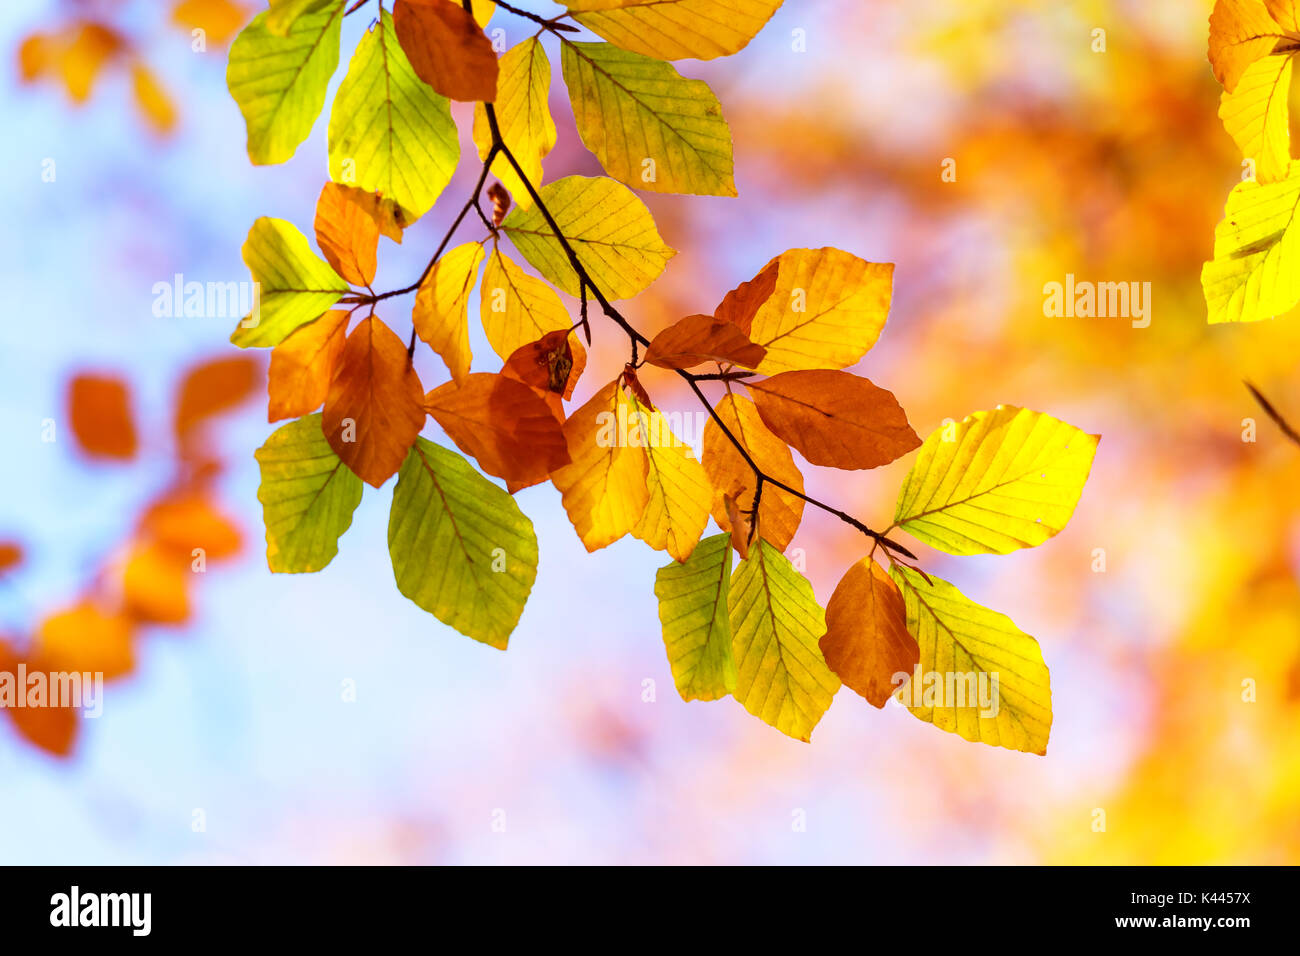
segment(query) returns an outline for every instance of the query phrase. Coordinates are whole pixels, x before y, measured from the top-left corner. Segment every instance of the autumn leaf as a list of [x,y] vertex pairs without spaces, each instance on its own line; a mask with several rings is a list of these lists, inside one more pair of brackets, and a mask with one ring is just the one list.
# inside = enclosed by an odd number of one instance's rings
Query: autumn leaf
[[1242,74],[1235,90],[1223,94],[1219,114],[1227,130],[1245,157],[1255,161],[1255,179],[1261,183],[1273,183],[1285,178],[1290,164],[1290,137],[1288,104],[1292,73],[1292,56],[1267,56],[1250,64]]
[[975,412],[955,426],[942,426],[927,438],[900,490],[894,523],[924,542],[951,554],[1005,553],[1043,543],[1066,526],[1089,474],[1099,439],[1050,416],[1014,406],[1001,406],[990,412]]
[[544,397],[555,400],[549,404],[559,419],[563,419],[561,399],[570,399],[586,364],[586,352],[574,333],[563,329],[549,332],[536,341],[521,346],[512,353],[501,372],[544,393]]
[[328,7],[294,18],[283,36],[278,36],[268,28],[269,11],[257,15],[231,45],[227,71],[227,86],[245,118],[249,159],[257,165],[286,162],[309,133],[323,106],[329,81],[338,66],[341,24],[344,10],[343,0],[337,0]]
[[131,65],[131,81],[134,100],[142,118],[150,125],[155,132],[164,135],[169,133],[176,127],[177,117],[175,105],[152,71],[142,62],[137,61]]
[[757,371],[767,375],[788,371],[824,368],[839,369],[855,364],[874,345],[885,323],[891,301],[893,264],[870,263],[834,248],[789,250],[774,260],[779,270],[775,289],[754,315],[747,333],[752,341],[767,348],[767,355]]
[[312,252],[306,238],[289,222],[262,216],[253,224],[242,250],[243,258],[259,288],[257,305],[240,323],[231,337],[231,342],[241,347],[261,347],[277,345],[297,328],[315,319],[333,306],[348,290],[348,285],[331,267]]
[[426,419],[421,383],[409,360],[405,344],[378,318],[371,316],[359,324],[347,338],[324,404],[322,427],[333,451],[357,476],[377,488],[399,469]]
[[1289,311],[1300,299],[1300,229],[1294,225],[1300,202],[1300,162],[1291,161],[1286,179],[1269,185],[1245,180],[1233,189],[1227,201],[1224,218],[1215,229],[1214,259],[1204,264],[1200,277],[1212,324],[1226,322],[1250,322],[1269,319]]
[[449,382],[428,393],[425,400],[426,408],[463,452],[476,459],[480,468],[487,473],[516,483],[533,484],[544,480],[555,470],[569,464],[570,459],[562,426],[536,391],[517,380],[501,375],[480,373],[467,376],[461,383]]
[[[248,18],[248,9],[234,0],[181,0],[172,9],[171,18],[172,22],[188,31],[202,28],[208,42],[219,45],[225,43],[235,35]],[[285,0],[274,0],[268,21],[275,21],[275,4]],[[322,6],[329,0],[308,0]],[[273,29],[279,36],[283,33]],[[300,4],[304,0],[294,0]]]
[[579,23],[618,46],[648,56],[671,60],[689,57],[707,59],[738,53],[758,33],[781,5],[784,0],[563,0]]
[[24,560],[24,549],[18,542],[5,540],[0,542],[0,575],[18,568]]
[[136,543],[127,556],[123,573],[122,598],[125,611],[132,619],[146,624],[171,625],[183,624],[189,619],[191,611],[188,590],[191,576],[190,557],[146,542]]
[[[25,738],[36,746],[55,756],[64,757],[72,751],[79,726],[79,711],[71,707],[24,707],[0,708],[12,718],[16,730]],[[18,689],[19,665],[24,665],[28,675],[37,671],[49,672],[43,662],[26,658],[18,654],[8,642],[0,640],[0,683]]]
[[68,393],[68,412],[71,429],[80,449],[89,456],[125,460],[133,458],[137,449],[137,436],[130,408],[129,392],[126,383],[117,377],[81,374],[71,380]]
[[450,0],[396,0],[393,13],[397,36],[417,76],[439,93],[451,99],[466,101],[492,101],[496,99],[498,64],[492,45],[474,19],[461,5]]
[[632,446],[620,432],[620,423],[628,422],[633,406],[616,381],[605,386],[568,418],[563,427],[571,463],[551,474],[552,482],[562,495],[562,503],[579,537],[589,552],[603,548],[635,530],[649,500],[647,481],[648,460],[643,448]]
[[[1284,8],[1292,5],[1290,0],[1271,0],[1268,8],[1258,0],[1218,0],[1210,18],[1209,57],[1215,76],[1228,92],[1234,91],[1247,68],[1256,61],[1272,53],[1281,45],[1285,46],[1300,40],[1300,33],[1294,26],[1294,12],[1284,14]],[[1280,25],[1282,21],[1293,23],[1290,32]],[[1278,16],[1270,15],[1270,9]]]
[[[1046,753],[1052,718],[1049,674],[1036,641],[1018,629],[1008,617],[974,603],[951,584],[929,574],[929,581],[916,571],[896,564],[890,573],[905,599],[908,631],[918,640],[922,687],[905,686],[899,693],[914,716],[943,730],[960,735],[964,739],[1041,755]],[[986,688],[986,702],[980,702],[980,684]]]
[[202,494],[183,490],[173,492],[151,503],[141,518],[139,525],[139,535],[164,550],[181,556],[188,563],[195,557],[194,549],[201,549],[205,559],[215,560],[232,557],[242,548],[242,539],[238,525],[221,513]]
[[268,391],[268,422],[307,415],[319,408],[326,399],[332,378],[345,344],[350,313],[342,310],[332,310],[314,321],[299,328],[273,349],[270,364]]
[[346,7],[352,0],[269,0],[269,11],[267,15],[267,29],[276,36],[285,36],[297,20],[307,14],[320,12],[329,8]]
[[258,360],[246,356],[236,355],[201,362],[186,372],[179,387],[175,408],[174,430],[178,437],[184,438],[200,425],[218,415],[237,407],[252,397],[260,383],[262,366]]
[[483,275],[480,298],[480,318],[485,333],[496,354],[506,361],[519,348],[553,331],[568,330],[574,323],[557,294],[545,283],[531,276],[495,247],[488,259]]
[[105,610],[91,601],[82,601],[70,607],[52,614],[44,619],[37,630],[31,655],[42,666],[56,671],[101,673],[104,680],[111,680],[129,673],[134,668],[131,622],[123,615]]
[[770,262],[755,278],[738,286],[727,294],[714,312],[714,317],[717,321],[730,323],[736,326],[748,337],[751,331],[753,319],[759,308],[771,298],[775,292],[780,270],[780,256]]
[[800,452],[812,464],[845,469],[866,469],[885,465],[922,444],[892,393],[859,376],[835,370],[786,371],[767,379],[745,382],[763,421],[774,434]]
[[328,131],[330,179],[378,193],[400,205],[407,222],[414,221],[430,209],[451,178],[459,158],[459,141],[448,100],[434,91],[416,75],[395,35],[392,14],[382,10],[378,24],[361,38],[332,107]]
[[350,526],[354,510],[362,499],[363,483],[334,453],[322,430],[322,416],[314,413],[279,427],[256,452],[261,478],[257,497],[262,505],[266,534],[268,567],[275,573],[315,572],[325,568],[337,553],[337,540]]
[[671,369],[689,369],[709,361],[734,364],[748,368],[756,368],[766,354],[766,350],[752,342],[735,324],[706,315],[694,315],[683,318],[654,337],[646,350],[645,362],[659,367]]
[[[714,410],[733,437],[739,440],[755,463],[767,475],[799,491],[803,492],[803,479],[795,464],[790,449],[765,426],[752,402],[740,396],[726,395],[718,403]],[[751,508],[755,490],[753,470],[715,421],[711,420],[704,427],[702,464],[714,490],[713,517],[723,531],[730,531],[733,525],[726,511],[725,498],[729,495],[747,509]],[[773,485],[766,485],[763,492],[758,515],[758,533],[783,552],[798,529],[804,506],[802,499]]]
[[730,695],[736,684],[736,670],[728,612],[728,601],[732,571],[732,555],[727,535],[721,534],[702,540],[685,563],[674,562],[656,572],[655,588],[664,641],[675,685],[683,700],[714,700]]
[[825,631],[824,612],[816,601],[811,585],[775,546],[760,538],[733,575],[728,600],[729,616],[737,675],[733,695],[748,711],[787,735],[806,742],[840,687],[840,680],[828,667],[818,643]]
[[826,607],[826,632],[818,643],[828,665],[845,684],[877,708],[882,708],[898,686],[893,678],[900,673],[910,678],[919,659],[918,641],[907,631],[905,603],[897,586],[880,565],[869,556],[851,566],[840,581]]
[[[548,102],[551,79],[551,67],[544,48],[538,37],[531,37],[507,51],[500,59],[495,111],[502,139],[533,184],[540,184],[543,177],[542,161],[556,145],[557,133]],[[510,191],[518,205],[527,207],[532,203],[531,197],[509,161],[502,155],[493,160],[491,171]],[[475,105],[473,136],[480,160],[485,160],[491,148],[492,134],[483,103]]]
[[735,196],[731,134],[716,97],[705,82],[683,78],[670,64],[605,43],[569,42],[562,43],[562,67],[580,137],[612,177],[637,188],[660,192]]
[[[611,179],[569,176],[541,187],[538,193],[589,275],[614,300],[636,296],[658,278],[676,251],[664,244],[648,209],[630,190]],[[537,208],[515,208],[505,220],[502,227],[523,257],[554,285],[573,296],[581,295],[578,279],[563,248]]]
[[418,289],[412,319],[417,333],[443,360],[454,380],[460,383],[469,374],[472,358],[468,328],[468,303],[484,254],[483,244],[471,242],[456,247],[443,255],[434,265]]
[[326,181],[318,199],[314,225],[317,243],[335,272],[352,285],[369,286],[374,279],[376,269],[379,226],[368,210],[353,198],[360,190]]
[[712,492],[708,477],[689,446],[672,433],[670,423],[661,411],[644,406],[632,395],[630,411],[636,424],[635,436],[645,448],[648,500],[633,534],[655,550],[664,550],[677,561],[684,562],[690,557],[708,522]]
[[389,548],[398,590],[417,605],[466,636],[503,650],[520,617],[536,576],[538,553],[533,526],[509,494],[479,474],[459,455],[423,439],[417,439],[404,462],[393,497],[388,533]]

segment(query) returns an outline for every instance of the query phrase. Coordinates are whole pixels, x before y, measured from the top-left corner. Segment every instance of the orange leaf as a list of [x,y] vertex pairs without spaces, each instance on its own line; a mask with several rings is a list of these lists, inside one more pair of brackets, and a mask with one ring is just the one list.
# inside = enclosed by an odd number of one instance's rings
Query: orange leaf
[[326,181],[317,202],[314,226],[318,245],[330,264],[340,276],[353,285],[368,286],[374,279],[377,266],[377,248],[379,236],[379,224],[355,197],[361,190]]
[[169,134],[175,127],[177,119],[176,109],[171,99],[150,70],[143,63],[137,62],[131,65],[132,88],[135,102],[143,117],[157,133]]
[[408,356],[406,345],[379,319],[372,316],[360,323],[347,339],[324,404],[322,429],[332,449],[357,476],[377,488],[398,470],[426,420],[421,384]]
[[417,75],[439,93],[453,100],[470,101],[495,101],[499,68],[496,55],[489,40],[470,14],[461,5],[450,0],[397,0],[393,13],[398,41]]
[[81,374],[72,379],[69,390],[69,416],[73,433],[82,450],[92,456],[122,459],[132,459],[137,449],[137,437],[129,407],[129,392],[125,382],[115,377]]
[[746,382],[764,423],[781,439],[797,449],[810,463],[850,470],[872,468],[888,463],[922,444],[892,393],[859,376],[836,370],[785,371],[762,381]]
[[134,545],[126,560],[123,577],[123,603],[126,613],[139,622],[154,624],[180,624],[188,620],[190,613],[188,586],[191,573],[190,557],[151,543]]
[[59,69],[70,97],[79,104],[89,98],[96,80],[105,64],[124,49],[126,45],[123,37],[109,27],[93,22],[84,22],[72,34],[71,40],[66,43],[59,61]]
[[877,708],[882,708],[899,685],[893,681],[896,674],[910,675],[921,657],[917,640],[907,631],[905,603],[897,586],[884,569],[869,556],[850,567],[839,583],[826,607],[826,633],[820,638],[820,646],[828,665],[844,683]]
[[129,619],[120,614],[106,612],[93,603],[85,601],[48,617],[38,627],[30,664],[39,664],[41,669],[60,671],[101,672],[106,680],[129,673],[133,669],[132,630]]
[[[715,409],[718,416],[765,474],[801,492],[804,485],[789,448],[765,427],[753,403],[739,396],[727,395],[721,399]],[[713,517],[723,531],[732,531],[732,523],[728,515],[725,500],[729,495],[742,509],[751,510],[755,491],[754,473],[718,425],[711,418],[705,426],[701,461],[715,491]],[[797,531],[803,512],[804,500],[772,485],[764,485],[758,515],[758,534],[783,551]]]
[[[56,756],[63,757],[70,753],[79,727],[77,710],[67,707],[22,707],[14,706],[2,708],[13,720],[16,730],[31,743]],[[0,681],[11,683],[17,694],[26,692],[17,679],[19,663],[27,664],[26,676],[30,676],[33,670],[32,665],[22,659],[7,642],[0,640],[0,676]]]
[[766,354],[765,348],[750,341],[736,324],[705,315],[693,315],[685,317],[655,336],[646,350],[645,361],[656,366],[669,369],[688,369],[708,361],[726,362],[754,369]]
[[573,333],[562,330],[556,330],[548,333],[538,340],[519,347],[505,363],[501,374],[522,382],[537,390],[549,407],[557,420],[564,422],[563,400],[570,398],[586,363],[586,351]]
[[24,552],[22,547],[19,543],[12,541],[0,541],[0,572],[4,572],[17,567],[21,564],[24,558]]
[[514,483],[533,484],[544,480],[555,470],[569,463],[570,459],[561,425],[540,395],[528,385],[503,375],[477,373],[467,376],[461,384],[450,382],[430,392],[425,399],[428,410],[457,445],[476,460],[483,471]]
[[193,549],[202,549],[205,558],[217,560],[234,556],[242,546],[242,537],[237,526],[213,507],[203,496],[196,494],[179,494],[159,500],[146,511],[140,522],[140,533],[164,549],[189,561],[194,558]]
[[775,259],[753,279],[740,285],[726,295],[715,311],[714,317],[717,321],[734,323],[747,337],[750,332],[753,319],[758,310],[774,293],[778,277],[780,265],[779,259]]
[[233,0],[182,0],[173,7],[172,20],[176,25],[189,29],[199,28],[205,30],[207,42],[217,45],[224,45],[247,21],[251,12]]
[[250,356],[234,356],[206,361],[191,368],[180,385],[176,408],[175,429],[178,436],[185,437],[190,430],[207,418],[237,406],[249,398],[258,388],[261,366],[258,360]]
[[314,412],[325,401],[336,366],[345,344],[349,312],[334,309],[310,323],[297,329],[272,350],[268,387],[268,421],[272,422],[287,418],[294,418]]
[[392,200],[383,198],[379,193],[366,191],[356,187],[340,187],[348,190],[353,202],[361,207],[375,222],[381,234],[401,245],[403,238],[403,229],[410,225],[405,213],[399,205]]

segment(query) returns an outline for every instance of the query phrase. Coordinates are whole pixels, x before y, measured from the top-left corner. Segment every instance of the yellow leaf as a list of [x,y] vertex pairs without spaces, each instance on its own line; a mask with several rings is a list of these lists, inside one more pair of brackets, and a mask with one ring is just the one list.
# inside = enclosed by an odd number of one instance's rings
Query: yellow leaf
[[550,332],[570,328],[573,323],[558,295],[542,281],[526,273],[495,247],[484,270],[480,295],[480,317],[487,338],[495,352],[505,361],[519,348],[538,339]]
[[1292,73],[1292,56],[1267,56],[1251,64],[1245,69],[1235,90],[1223,92],[1219,115],[1226,129],[1241,150],[1243,157],[1255,161],[1255,179],[1261,183],[1273,183],[1286,177],[1290,160],[1290,139],[1288,103]]
[[131,65],[132,89],[136,104],[142,115],[155,131],[165,135],[175,128],[177,117],[175,106],[152,72],[140,62]]
[[757,371],[768,375],[786,371],[810,369],[841,369],[854,364],[875,344],[886,321],[891,299],[893,264],[870,263],[837,248],[791,249],[775,259],[780,268],[773,294],[757,309],[748,331],[750,339],[768,350]]
[[996,410],[975,412],[958,424],[941,426],[927,438],[900,490],[894,523],[926,543],[952,554],[1004,553],[1041,544],[1064,528],[1072,514],[1087,480],[1099,439],[1046,414],[1011,406],[999,406]]
[[480,243],[470,242],[454,248],[441,257],[419,287],[413,311],[413,322],[418,335],[439,354],[456,382],[463,382],[470,370],[472,357],[468,335],[468,301],[484,255],[484,248]]
[[1045,755],[1052,721],[1050,679],[1038,642],[1018,629],[1008,617],[974,603],[951,584],[931,575],[929,581],[916,571],[895,564],[890,573],[903,595],[907,611],[907,626],[919,645],[920,686],[915,676],[898,694],[916,718],[971,741]]
[[[765,474],[799,491],[803,491],[803,479],[786,444],[770,432],[762,421],[753,403],[739,396],[727,395],[720,400],[714,410],[727,429],[746,449],[749,455]],[[702,464],[714,490],[713,517],[723,531],[730,531],[733,526],[725,501],[729,496],[741,510],[751,510],[756,485],[753,471],[712,417],[704,428]],[[804,500],[772,485],[765,485],[759,508],[757,533],[783,551],[796,533],[803,513]]]
[[[500,58],[497,94],[495,109],[502,138],[535,187],[541,184],[543,174],[542,161],[556,145],[557,134],[548,103],[552,68],[539,38],[531,37],[509,50]],[[491,172],[509,189],[517,205],[525,208],[533,203],[531,197],[506,157],[500,156],[494,159]],[[486,158],[493,141],[485,107],[479,102],[475,107],[473,137],[481,160]]]
[[840,687],[840,680],[827,665],[818,643],[825,631],[824,613],[815,598],[811,585],[774,546],[760,539],[733,575],[728,600],[729,616],[737,674],[734,696],[746,709],[783,733],[806,742]]
[[628,50],[662,59],[698,58],[707,59],[734,54],[745,47],[763,27],[781,5],[784,0],[563,0],[579,23],[606,39]]
[[670,64],[604,43],[565,42],[562,50],[564,75],[580,137],[611,176],[636,188],[659,192],[735,196],[731,134],[716,97],[705,82],[683,78]]
[[565,422],[564,431],[571,463],[552,474],[552,482],[561,493],[565,510],[588,551],[594,551],[607,546],[635,529],[649,500],[647,481],[647,457],[643,448],[632,446],[622,439],[620,424],[627,422],[632,405],[616,380],[605,386]]
[[[1282,43],[1295,37],[1288,37],[1287,32],[1259,0],[1218,0],[1210,17],[1209,44],[1209,58],[1215,75],[1229,93],[1234,90],[1246,68],[1257,60],[1270,54]],[[1278,8],[1291,4],[1291,0],[1269,0],[1270,5]]]
[[1215,230],[1214,259],[1203,266],[1201,280],[1211,323],[1256,321],[1272,318],[1291,309],[1300,299],[1300,230],[1293,227],[1300,200],[1300,164],[1292,160],[1287,178],[1275,183],[1239,182],[1227,199],[1225,216]]
[[[676,252],[662,241],[649,210],[629,189],[611,179],[569,176],[540,188],[540,197],[592,279],[612,300],[630,298],[645,290],[660,275]],[[523,257],[554,285],[573,296],[580,295],[579,281],[566,253],[537,208],[516,208],[505,219],[502,226]]]
[[657,409],[647,409],[632,396],[631,407],[637,423],[637,434],[644,444],[647,466],[648,503],[633,534],[656,550],[666,550],[676,561],[683,562],[689,558],[708,522],[713,493],[706,473],[690,448],[672,433],[668,419]]

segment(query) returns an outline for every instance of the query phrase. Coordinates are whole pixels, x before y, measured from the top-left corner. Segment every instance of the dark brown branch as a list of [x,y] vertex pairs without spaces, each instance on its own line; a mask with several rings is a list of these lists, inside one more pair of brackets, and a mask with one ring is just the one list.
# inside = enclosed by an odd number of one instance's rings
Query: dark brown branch
[[1300,436],[1256,387],[1249,382],[1243,382],[1256,401],[1282,432],[1284,436],[1294,443],[1300,446]]

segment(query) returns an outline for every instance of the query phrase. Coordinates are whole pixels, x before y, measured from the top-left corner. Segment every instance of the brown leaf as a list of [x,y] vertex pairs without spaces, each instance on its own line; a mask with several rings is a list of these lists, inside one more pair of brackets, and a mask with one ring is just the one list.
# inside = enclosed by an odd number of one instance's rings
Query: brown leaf
[[489,40],[470,14],[452,0],[397,0],[393,13],[397,38],[417,75],[439,93],[455,101],[495,101],[499,68],[496,55]]
[[742,560],[747,559],[752,538],[752,516],[746,505],[742,504],[735,496],[728,494],[723,496],[723,503],[726,515],[731,526],[730,537],[731,545],[737,552]]
[[774,293],[778,277],[780,264],[779,259],[774,259],[753,279],[740,285],[726,295],[715,311],[714,318],[719,321],[733,323],[748,337],[753,319],[758,310]]
[[405,344],[379,318],[372,316],[360,323],[347,339],[324,405],[322,429],[332,449],[356,475],[377,488],[398,470],[426,420],[421,383],[410,362]]
[[237,406],[257,392],[262,366],[259,360],[251,356],[234,356],[204,362],[192,368],[182,380],[177,401],[175,427],[177,435],[182,437],[205,419]]
[[427,409],[460,448],[475,459],[483,471],[514,483],[534,484],[544,480],[555,470],[568,464],[570,460],[562,427],[543,398],[531,387],[508,376],[486,373],[470,374],[461,384],[449,382],[428,393],[425,400]]
[[74,377],[70,384],[68,397],[69,417],[73,434],[82,450],[88,455],[126,460],[133,457],[137,449],[137,437],[129,406],[129,393],[127,384],[117,377],[83,374]]
[[850,470],[877,467],[892,461],[922,444],[892,393],[862,377],[836,370],[787,371],[760,381],[746,382],[763,421],[776,435],[799,451],[810,463]]
[[0,541],[0,574],[20,566],[24,559],[24,549],[17,541]]
[[896,674],[911,675],[921,656],[916,639],[907,631],[905,603],[897,586],[883,568],[869,556],[850,567],[839,583],[826,607],[827,630],[820,640],[820,647],[829,666],[843,682],[877,708],[882,708],[899,685],[893,681]]
[[[789,448],[765,427],[753,403],[739,396],[727,395],[720,400],[715,410],[732,435],[737,438],[764,473],[801,492],[804,485]],[[702,463],[715,491],[713,517],[723,531],[731,531],[733,527],[725,506],[725,497],[730,496],[744,509],[751,509],[756,485],[753,471],[716,423],[710,418],[704,429]],[[768,483],[763,490],[758,517],[759,535],[781,550],[785,549],[798,529],[804,506],[804,500]]]
[[268,386],[268,421],[272,422],[287,418],[295,418],[313,412],[325,401],[334,372],[345,344],[349,312],[334,309],[310,323],[297,329],[272,350]]
[[318,198],[314,224],[317,243],[330,264],[340,276],[353,285],[368,286],[374,279],[377,266],[378,223],[355,197],[361,190],[326,181]]
[[574,333],[564,330],[554,330],[538,340],[519,347],[505,363],[501,374],[531,386],[541,395],[558,421],[564,422],[563,400],[570,398],[586,364],[586,352]]
[[766,354],[765,348],[750,341],[737,325],[702,314],[685,317],[655,336],[646,350],[645,361],[662,368],[671,369],[689,369],[708,361],[725,362],[754,369]]

